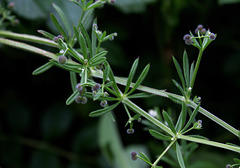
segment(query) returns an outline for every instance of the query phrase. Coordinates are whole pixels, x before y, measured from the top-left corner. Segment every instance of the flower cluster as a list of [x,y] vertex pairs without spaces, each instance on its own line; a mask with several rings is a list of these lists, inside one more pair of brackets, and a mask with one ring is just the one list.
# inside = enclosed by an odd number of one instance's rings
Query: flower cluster
[[210,30],[206,30],[206,28],[202,27],[204,26],[200,24],[200,26],[199,24],[195,30],[195,34],[198,36],[196,38],[190,31],[190,34],[185,34],[183,38],[183,39],[185,42],[185,44],[190,45],[195,45],[193,44],[197,41],[193,39],[200,38],[198,39],[202,38],[206,38],[206,36],[209,40],[213,41],[211,40],[215,40],[216,36],[215,34],[210,32]]
[[[87,90],[86,86],[81,85],[83,84],[78,83],[76,86],[76,88],[79,92],[79,97],[78,95],[75,99],[75,102],[79,104],[79,103],[82,104],[86,104],[88,100],[86,96],[85,97],[85,92],[86,94]],[[92,96],[94,97],[98,95],[100,93],[98,93],[101,88],[101,85],[98,83],[97,83],[91,87],[92,92]],[[108,103],[107,100],[103,100],[100,102],[100,106],[103,107],[107,106]],[[110,95],[106,92],[104,92],[103,95],[105,97],[106,97]]]

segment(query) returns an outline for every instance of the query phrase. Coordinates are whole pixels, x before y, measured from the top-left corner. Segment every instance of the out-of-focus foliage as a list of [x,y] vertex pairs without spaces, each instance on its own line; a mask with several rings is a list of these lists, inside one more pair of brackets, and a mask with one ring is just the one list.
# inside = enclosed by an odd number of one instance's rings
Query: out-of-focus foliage
[[[137,164],[144,166],[140,160],[136,162],[130,160],[130,154],[133,149],[145,152],[154,159],[164,145],[155,140],[146,132],[140,123],[135,126],[135,133],[131,135],[126,134],[125,122],[127,118],[122,109],[115,111],[117,122],[113,123],[109,120],[103,123],[104,117],[100,119],[88,117],[90,111],[96,109],[97,103],[89,101],[87,105],[77,105],[65,106],[65,100],[71,93],[68,72],[55,68],[44,74],[36,77],[31,74],[33,70],[44,63],[44,59],[36,55],[0,45],[1,62],[0,127],[0,166],[15,168],[28,167],[32,168],[45,167],[89,168],[96,167],[104,168],[121,167],[121,163],[116,162],[116,157],[129,160],[125,162],[132,167]],[[180,58],[185,47],[190,50],[189,55],[191,61],[196,59],[196,51],[188,48],[182,39],[183,35],[200,23],[218,34],[216,42],[206,50],[202,60],[194,92],[203,98],[202,105],[234,126],[239,127],[239,116],[237,112],[239,97],[236,93],[240,92],[240,80],[239,76],[240,68],[239,32],[240,26],[239,18],[240,14],[238,0],[216,0],[212,1],[206,0],[201,1],[183,0],[117,0],[115,5],[107,5],[96,11],[99,26],[109,32],[118,32],[118,37],[112,42],[105,42],[104,47],[109,51],[108,58],[113,67],[114,73],[120,76],[127,76],[132,62],[139,56],[143,66],[150,62],[151,68],[144,84],[156,88],[174,90],[171,80],[177,76],[171,59],[173,55]],[[52,2],[60,6],[72,26],[79,18],[81,12],[78,7],[66,0],[13,0],[15,4],[14,10],[21,24],[12,28],[13,31],[28,34],[37,34],[37,29],[47,29],[51,32],[56,32],[50,24],[50,12],[54,12]],[[188,166],[192,168],[213,168],[223,167],[235,157],[232,153],[224,153],[220,150],[214,150],[200,145],[201,149],[194,153],[189,160]],[[203,121],[202,133],[215,140],[221,141],[238,141],[218,128],[205,118],[200,116]],[[162,98],[153,97],[146,100],[138,100],[146,110],[156,106],[167,109],[172,103]],[[170,151],[167,158],[163,159],[167,162],[174,159]],[[175,107],[170,110],[173,116],[179,107]],[[232,117],[228,112],[235,113],[236,117]],[[1,0],[1,4],[7,5],[6,1]],[[121,151],[113,151],[118,146]],[[229,99],[223,99],[222,94]],[[111,147],[112,142],[115,146]],[[119,131],[120,135],[115,131]]]

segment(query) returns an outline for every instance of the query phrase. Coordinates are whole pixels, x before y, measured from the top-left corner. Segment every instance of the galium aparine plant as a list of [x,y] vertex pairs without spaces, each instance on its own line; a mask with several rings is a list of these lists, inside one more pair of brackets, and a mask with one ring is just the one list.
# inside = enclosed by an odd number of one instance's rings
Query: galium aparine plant
[[[157,89],[146,87],[141,85],[148,73],[150,65],[146,65],[138,77],[136,81],[133,81],[139,62],[139,57],[134,61],[130,70],[127,78],[123,79],[115,76],[107,59],[108,51],[101,47],[102,43],[108,40],[113,40],[118,36],[116,32],[109,34],[105,31],[100,30],[96,18],[92,23],[91,32],[89,35],[86,26],[86,22],[90,20],[93,10],[107,3],[115,3],[115,0],[98,0],[94,1],[78,0],[70,0],[82,9],[82,13],[78,25],[73,27],[73,35],[71,32],[70,27],[60,7],[54,4],[53,6],[59,15],[63,24],[66,29],[61,25],[55,15],[51,14],[50,16],[59,33],[57,36],[43,30],[38,30],[38,32],[45,37],[38,37],[30,35],[19,34],[6,31],[0,31],[0,35],[4,38],[0,38],[0,43],[37,53],[50,59],[47,63],[33,71],[33,75],[41,74],[55,66],[69,71],[71,76],[70,81],[73,92],[65,103],[69,105],[74,102],[84,104],[91,100],[95,101],[99,101],[99,108],[88,115],[91,117],[97,117],[111,113],[116,108],[122,104],[128,117],[126,133],[130,134],[134,134],[134,122],[139,121],[146,125],[151,136],[152,136],[165,144],[165,148],[153,162],[147,155],[140,151],[131,151],[130,156],[133,161],[139,158],[148,164],[152,168],[162,168],[161,164],[162,158],[168,151],[173,150],[176,156],[176,162],[182,168],[186,168],[185,159],[186,149],[183,142],[187,141],[211,146],[221,148],[235,152],[240,154],[240,147],[229,143],[228,144],[212,141],[202,136],[192,136],[187,134],[193,130],[197,130],[202,129],[203,124],[201,120],[197,120],[197,115],[202,114],[221,126],[234,135],[239,138],[240,136],[239,130],[234,128],[205,109],[201,107],[201,98],[197,96],[192,95],[192,92],[203,53],[210,43],[216,39],[217,35],[204,27],[203,25],[198,25],[193,34],[191,31],[183,37],[185,44],[193,46],[197,48],[199,52],[196,63],[189,63],[187,52],[183,52],[183,64],[182,68],[174,56],[173,60],[180,82],[173,79],[173,84],[179,89],[180,95]],[[133,102],[132,99],[141,98],[147,98],[153,95],[162,96],[170,99],[181,106],[180,112],[175,124],[170,114],[166,111],[161,111],[157,109],[147,112],[138,105]],[[18,42],[17,40],[9,40],[15,37],[23,37],[27,41],[43,44],[53,47],[58,47],[59,53],[53,53],[28,44]],[[229,164],[225,167],[232,167],[240,165],[239,159],[234,159],[235,164]],[[118,85],[126,86],[123,90],[119,89]],[[12,22],[7,15],[5,20]],[[0,14],[4,10],[0,8]],[[2,22],[0,26],[5,26]],[[142,91],[136,93],[135,90]],[[77,80],[79,75],[80,81]],[[98,82],[101,78],[101,83]]]

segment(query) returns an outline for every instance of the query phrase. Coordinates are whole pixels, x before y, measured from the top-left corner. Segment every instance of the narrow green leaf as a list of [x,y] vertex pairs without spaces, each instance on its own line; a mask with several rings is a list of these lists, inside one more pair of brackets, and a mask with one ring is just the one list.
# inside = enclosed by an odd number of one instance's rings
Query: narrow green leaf
[[129,99],[136,98],[145,98],[155,96],[153,94],[143,93],[138,93],[128,96]]
[[52,60],[54,59],[50,60],[50,62],[51,62],[55,65],[59,67],[68,71],[70,71],[78,73],[82,73],[82,70],[81,70],[77,68],[72,68],[71,66],[67,66],[67,65],[68,64],[64,65],[59,64],[57,60]]
[[55,16],[51,13],[50,16],[54,24],[58,30],[62,35],[67,42],[68,42],[68,39],[66,34],[64,30],[60,24],[59,23]]
[[87,10],[84,15],[82,21],[82,25],[83,23],[84,27],[87,27],[92,24],[92,19],[94,15],[94,9],[89,9],[91,10]]
[[92,54],[95,55],[96,54],[97,40],[95,32],[95,30],[94,26],[98,25],[97,24],[97,20],[96,18],[93,22],[92,29]]
[[169,94],[167,95],[169,99],[176,103],[181,105],[182,103],[182,101],[174,97]]
[[79,83],[86,84],[87,83],[88,75],[88,69],[86,67],[82,70],[84,71],[81,73],[81,82]]
[[80,46],[82,53],[82,54],[84,58],[84,59],[88,59],[87,48],[86,42],[81,32],[78,32],[77,28],[74,26],[74,31]]
[[179,90],[184,97],[185,93],[182,87],[176,80],[172,79],[173,83]]
[[185,91],[186,87],[183,75],[182,70],[178,62],[173,55],[173,61],[175,65],[177,72],[181,81],[183,89],[184,89]]
[[90,58],[93,57],[92,48],[91,41],[89,36],[83,24],[81,22],[79,23],[80,29],[85,39],[86,40],[90,55]]
[[124,94],[126,94],[128,91],[131,84],[136,71],[138,65],[139,59],[137,58],[134,62],[131,68],[127,81],[125,88]]
[[97,2],[93,3],[86,8],[86,10],[88,10],[96,8],[102,5],[102,2],[100,1],[95,1]]
[[195,118],[196,114],[197,115],[200,105],[200,102],[196,108],[195,108],[190,117],[187,123],[183,129],[180,131],[183,132],[188,129],[192,122]]
[[102,94],[102,90],[101,89],[99,90],[98,91],[94,97],[93,96],[93,101],[94,101],[100,98]]
[[[104,64],[103,77],[103,83],[107,83],[106,82],[107,81],[109,76],[110,70],[109,68],[111,67],[107,65],[109,64],[106,62]],[[113,83],[111,80],[109,83],[108,81],[108,85],[111,83],[110,87],[111,86]],[[107,86],[105,87],[109,87],[109,86],[105,85]]]
[[52,67],[55,66],[50,62],[48,62],[45,64],[33,71],[32,75],[38,75],[48,70]]
[[116,95],[120,95],[120,92],[118,87],[117,86],[113,72],[109,64],[107,62],[106,66],[107,64],[109,71],[109,76],[108,76],[111,82],[112,81],[113,82],[112,86],[114,90],[116,93]]
[[175,129],[171,118],[166,111],[163,110],[162,114],[164,118],[164,119],[167,123],[169,128],[170,128],[175,135],[176,131]]
[[53,2],[53,6],[55,10],[56,10],[60,17],[65,27],[67,32],[68,32],[68,35],[70,38],[71,34],[71,29],[67,18],[63,12],[60,7],[59,7],[55,4]]
[[151,135],[157,139],[162,140],[171,140],[171,137],[169,136],[167,136],[155,130],[150,129],[149,131]]
[[75,90],[72,94],[66,101],[66,105],[69,105],[74,102],[76,97],[79,95],[79,91],[77,90]]
[[67,45],[69,49],[68,52],[69,50],[70,55],[82,64],[84,64],[83,56],[80,54],[69,45]]
[[236,158],[232,159],[235,161],[233,162],[240,164],[240,159]]
[[104,62],[106,59],[105,55],[109,52],[106,51],[103,51],[97,54],[88,61],[88,64],[91,66],[95,66]]
[[180,147],[178,143],[176,143],[176,152],[178,161],[181,168],[185,168],[185,166],[182,154]]
[[189,62],[186,50],[185,50],[183,54],[183,70],[186,84],[187,88],[190,86],[190,81],[189,66]]
[[54,37],[56,37],[52,34],[43,30],[37,30],[38,32],[39,33],[43,35],[45,37],[51,40],[53,40]]
[[143,81],[145,78],[150,68],[150,64],[148,64],[144,69],[138,79],[135,84],[132,88],[127,94],[128,95],[129,95],[135,91]]
[[97,117],[105,114],[111,111],[116,108],[119,104],[121,102],[118,102],[110,106],[106,107],[105,108],[94,111],[89,114],[90,117]]
[[90,0],[86,5],[85,7],[88,8],[88,6],[90,6],[93,2],[93,0]]
[[76,90],[77,81],[77,77],[75,72],[70,72],[70,79],[71,85],[73,92]]
[[187,112],[186,105],[186,104],[183,100],[182,105],[182,109],[180,115],[179,115],[177,123],[175,128],[178,133],[183,127],[186,121]]
[[149,158],[142,152],[140,152],[140,157],[138,158],[140,158],[146,162],[147,163],[151,165],[152,165],[152,164]]

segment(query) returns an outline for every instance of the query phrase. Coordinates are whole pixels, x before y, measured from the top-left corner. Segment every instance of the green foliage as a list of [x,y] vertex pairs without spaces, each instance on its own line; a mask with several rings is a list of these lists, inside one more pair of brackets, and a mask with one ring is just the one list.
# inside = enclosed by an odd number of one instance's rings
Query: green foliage
[[[133,63],[127,78],[116,77],[108,60],[110,53],[103,45],[103,43],[107,44],[117,36],[117,32],[108,34],[107,31],[101,31],[98,27],[97,20],[92,21],[93,11],[97,8],[103,7],[103,5],[113,2],[112,0],[87,1],[83,0],[78,1],[72,0],[75,5],[79,7],[79,15],[78,22],[73,22],[65,12],[64,7],[57,2],[52,5],[57,13],[51,13],[50,17],[58,32],[52,33],[42,30],[38,30],[45,38],[39,38],[34,36],[1,31],[0,43],[30,51],[51,58],[48,62],[33,71],[33,75],[37,75],[46,71],[55,66],[70,72],[70,79],[71,87],[73,92],[66,101],[67,106],[75,102],[85,104],[91,100],[94,102],[100,101],[100,108],[91,112],[88,116],[93,117],[97,117],[101,116],[99,126],[98,138],[95,127],[92,134],[84,130],[80,132],[80,136],[87,137],[87,139],[99,139],[99,145],[106,160],[106,165],[112,165],[108,167],[140,167],[139,164],[132,165],[127,157],[126,152],[121,144],[112,112],[117,110],[119,105],[123,103],[124,109],[128,117],[126,125],[130,127],[127,132],[130,134],[134,133],[133,124],[136,120],[141,122],[141,118],[145,118],[142,123],[145,123],[148,127],[149,133],[156,139],[163,141],[164,149],[161,148],[162,152],[153,163],[145,151],[139,151],[137,157],[145,162],[142,167],[148,164],[153,168],[163,168],[158,165],[161,161],[166,161],[169,165],[178,166],[184,168],[188,166],[190,156],[197,147],[196,143],[203,144],[220,148],[235,152],[240,153],[240,147],[236,145],[226,144],[208,140],[194,132],[192,136],[185,134],[195,129],[195,131],[202,128],[202,120],[196,121],[196,116],[199,112],[207,117],[238,137],[240,132],[200,106],[200,99],[196,96],[192,99],[192,91],[195,81],[203,53],[212,41],[216,39],[216,34],[212,33],[208,30],[203,33],[200,28],[194,34],[190,31],[188,35],[184,40],[187,45],[191,45],[197,48],[199,52],[196,63],[190,63],[186,50],[183,52],[182,67],[174,56],[173,60],[176,70],[181,82],[173,79],[173,83],[179,90],[181,95],[170,93],[163,90],[159,90],[141,85],[148,74],[150,68],[150,64],[146,65],[138,77],[135,83],[133,82],[139,62],[139,57]],[[85,166],[85,161],[87,157],[82,159],[77,155],[58,148],[45,143],[20,137],[16,139],[16,143],[22,144],[36,148],[41,150],[33,154],[30,167],[45,167],[49,166],[56,167],[60,167],[59,158],[53,154],[59,155],[73,161],[79,161],[84,163],[72,162],[69,167]],[[42,133],[41,138],[49,142],[59,139],[70,129],[73,118],[71,111],[66,107],[57,104],[49,108],[42,116],[41,129]],[[135,98],[148,98],[154,95],[166,97],[181,105],[181,112],[173,115],[164,110],[156,112],[156,115],[146,111],[132,101]],[[24,132],[27,128],[29,114],[25,111],[20,115],[13,110],[8,113],[10,128],[17,134]],[[115,5],[125,12],[140,12],[144,10],[147,3],[154,2],[154,0],[139,1],[135,0],[131,1],[124,1],[124,0]],[[32,18],[37,17],[41,18],[46,17],[39,12],[45,8],[50,1],[46,2],[35,1],[29,4],[32,9],[36,9]],[[47,48],[41,49],[32,45],[16,41],[22,39],[26,41],[38,43],[57,48],[47,52]],[[85,140],[77,137],[74,144],[75,148],[80,148],[81,144],[86,144]],[[239,159],[234,159],[235,165],[239,165]],[[94,163],[94,167],[98,166],[105,163]],[[124,85],[125,89],[120,88],[119,84]],[[14,124],[20,125],[16,130]],[[63,57],[64,63],[58,60]],[[88,29],[91,24],[90,35]],[[134,93],[136,90],[144,92]],[[16,40],[10,40],[5,38],[12,38]],[[186,141],[195,142],[187,144]],[[3,140],[9,139],[3,136]],[[178,4],[175,0],[173,4]],[[163,5],[168,5],[165,1]],[[169,154],[172,158],[167,158]],[[29,2],[24,0],[23,3]],[[19,117],[19,121],[15,118]]]

